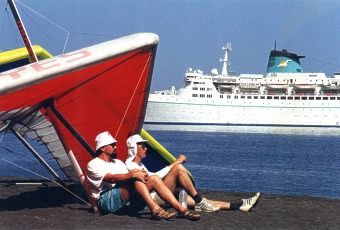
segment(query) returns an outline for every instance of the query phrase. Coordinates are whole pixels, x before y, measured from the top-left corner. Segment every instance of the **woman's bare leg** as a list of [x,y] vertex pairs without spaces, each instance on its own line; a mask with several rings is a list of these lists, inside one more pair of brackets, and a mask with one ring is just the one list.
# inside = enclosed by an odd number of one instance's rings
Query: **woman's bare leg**
[[163,180],[164,184],[168,187],[171,192],[174,193],[175,191],[177,182],[179,183],[181,187],[185,189],[189,195],[194,196],[198,193],[197,192],[186,170],[183,165],[179,164],[174,166],[168,174]]

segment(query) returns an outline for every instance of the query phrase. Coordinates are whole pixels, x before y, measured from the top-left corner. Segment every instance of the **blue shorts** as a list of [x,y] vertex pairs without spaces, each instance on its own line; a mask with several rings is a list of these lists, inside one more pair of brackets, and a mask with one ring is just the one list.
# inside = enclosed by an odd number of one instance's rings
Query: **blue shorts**
[[137,194],[131,194],[131,196],[132,200],[126,204],[122,198],[121,193],[119,187],[115,187],[111,189],[101,192],[101,196],[97,203],[102,214],[114,213],[115,214],[126,214],[135,213],[144,209],[146,206],[145,202],[134,198],[139,197],[135,195]]

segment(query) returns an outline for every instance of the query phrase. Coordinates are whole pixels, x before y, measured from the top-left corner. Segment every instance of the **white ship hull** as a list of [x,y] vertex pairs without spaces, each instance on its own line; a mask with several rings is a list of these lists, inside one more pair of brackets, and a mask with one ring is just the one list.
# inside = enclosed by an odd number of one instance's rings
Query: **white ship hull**
[[[177,95],[162,95],[152,94],[149,98],[145,120],[145,124],[189,124],[222,125],[261,125],[265,126],[269,125],[276,126],[326,126],[335,127],[340,125],[340,96],[294,96],[292,100],[288,100],[287,95],[285,100],[281,100],[279,96],[275,96],[280,99],[274,99],[273,95],[271,99],[261,99],[257,95],[258,99],[254,99],[254,95],[243,95],[246,99],[205,100],[207,99],[191,101],[186,100]],[[299,98],[299,100],[294,99]]]

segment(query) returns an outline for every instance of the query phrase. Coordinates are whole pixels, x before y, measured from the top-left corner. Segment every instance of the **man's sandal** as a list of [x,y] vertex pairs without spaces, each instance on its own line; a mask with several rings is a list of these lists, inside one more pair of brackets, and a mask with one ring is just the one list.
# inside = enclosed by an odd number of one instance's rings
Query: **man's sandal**
[[200,214],[196,213],[193,212],[187,209],[184,210],[184,211],[179,214],[186,219],[193,221],[199,220],[201,218]]
[[159,208],[156,212],[152,212],[151,215],[152,219],[155,220],[174,220],[176,217],[176,212],[171,212],[167,211],[162,208]]

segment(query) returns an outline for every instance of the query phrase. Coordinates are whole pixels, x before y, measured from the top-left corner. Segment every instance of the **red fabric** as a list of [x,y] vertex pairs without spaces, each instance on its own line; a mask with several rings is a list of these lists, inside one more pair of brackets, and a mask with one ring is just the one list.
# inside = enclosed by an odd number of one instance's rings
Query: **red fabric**
[[[54,103],[55,107],[90,145],[95,150],[95,145],[94,140],[97,134],[104,131],[109,131],[118,142],[117,151],[119,159],[125,160],[127,153],[126,144],[126,140],[130,134],[134,134],[140,130],[144,117],[151,79],[152,65],[154,49],[141,52],[136,51],[132,53],[126,54],[120,57],[94,64],[90,67],[78,70],[74,72],[65,74],[52,80],[45,82],[8,94],[0,96],[0,111],[13,110],[40,104],[47,99],[52,98],[56,99]],[[67,151],[72,150],[82,169],[85,173],[86,165],[92,157],[70,133],[63,125],[50,119],[54,126],[59,126],[59,135],[62,135],[61,140]]]

